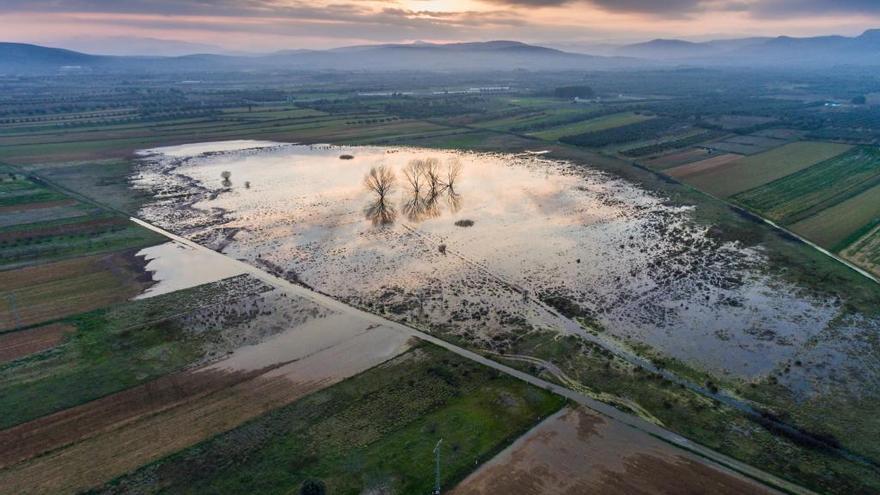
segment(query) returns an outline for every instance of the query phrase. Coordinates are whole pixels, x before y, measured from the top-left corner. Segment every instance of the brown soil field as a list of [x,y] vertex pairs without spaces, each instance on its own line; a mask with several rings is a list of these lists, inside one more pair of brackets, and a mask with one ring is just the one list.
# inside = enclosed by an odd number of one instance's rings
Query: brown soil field
[[103,218],[68,224],[49,226],[37,228],[30,228],[26,230],[18,230],[0,233],[0,242],[10,242],[22,239],[69,235],[79,235],[103,232],[116,227],[122,228],[128,225],[128,220],[119,216],[118,218]]
[[144,271],[144,260],[135,256],[136,249],[121,252],[77,258],[36,266],[4,271],[0,272],[0,332],[20,327],[33,325],[95,309],[126,300],[142,292],[152,283],[149,274]]
[[880,225],[867,233],[842,251],[841,255],[848,260],[867,269],[875,274],[880,275]]
[[[73,326],[64,324],[51,324],[22,331],[0,334],[0,363],[9,362],[28,355],[52,348],[61,342],[66,334],[76,331]],[[1,460],[4,452],[0,451]]]
[[5,430],[0,431],[0,469],[4,468],[66,445],[110,431],[146,415],[155,414],[180,404],[254,378],[262,374],[262,370],[254,372],[184,372],[172,374],[142,385]]
[[696,173],[721,167],[743,157],[737,154],[723,154],[714,156],[710,158],[672,168],[665,171],[668,175],[678,178],[687,177]]
[[702,160],[712,156],[706,149],[700,148],[693,148],[683,151],[679,151],[648,160],[643,163],[653,169],[662,170]]
[[57,207],[70,206],[77,204],[77,201],[72,199],[65,199],[63,200],[47,201],[43,202],[29,203],[0,207],[0,215],[16,212],[33,210],[34,209],[40,209]]
[[493,494],[498,493],[521,495],[573,495],[591,493],[607,495],[656,494],[680,495],[685,494],[703,494],[728,495],[777,493],[721,467],[715,467],[684,451],[676,449],[642,432],[611,421],[581,408],[566,408],[546,420],[462,481],[451,493],[455,495]]
[[406,350],[410,345],[408,336],[384,327],[370,327],[365,331],[297,360],[250,371],[242,370],[233,356],[212,366],[175,375],[0,432],[0,487],[15,494],[75,493],[104,483],[125,473],[235,427],[253,418],[382,363]]

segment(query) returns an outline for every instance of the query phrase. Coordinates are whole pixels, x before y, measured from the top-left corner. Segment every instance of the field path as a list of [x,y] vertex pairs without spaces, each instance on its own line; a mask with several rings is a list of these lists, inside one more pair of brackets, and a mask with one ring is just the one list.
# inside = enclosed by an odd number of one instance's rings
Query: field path
[[576,391],[544,380],[502,364],[476,353],[415,329],[348,305],[325,295],[275,276],[246,263],[216,252],[180,236],[173,234],[140,219],[132,217],[132,221],[171,239],[216,255],[218,263],[236,263],[243,271],[270,285],[344,314],[350,314],[379,325],[395,329],[405,334],[436,345],[465,358],[496,370],[523,381],[565,397],[602,415],[699,456],[710,466],[721,466],[766,484],[787,493],[808,494],[813,492],[788,481],[689,440],[673,432]]

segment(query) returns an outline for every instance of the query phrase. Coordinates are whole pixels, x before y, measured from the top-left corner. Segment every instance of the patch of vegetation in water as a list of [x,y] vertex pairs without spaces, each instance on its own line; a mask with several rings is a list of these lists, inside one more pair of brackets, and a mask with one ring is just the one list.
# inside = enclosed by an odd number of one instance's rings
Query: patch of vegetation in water
[[387,493],[430,493],[434,480],[434,447],[441,438],[441,485],[449,488],[541,420],[566,405],[565,399],[427,344],[423,344],[389,362],[267,414],[240,427],[115,480],[98,492],[108,493],[153,493],[157,492],[294,494],[306,479],[322,480],[332,494]]

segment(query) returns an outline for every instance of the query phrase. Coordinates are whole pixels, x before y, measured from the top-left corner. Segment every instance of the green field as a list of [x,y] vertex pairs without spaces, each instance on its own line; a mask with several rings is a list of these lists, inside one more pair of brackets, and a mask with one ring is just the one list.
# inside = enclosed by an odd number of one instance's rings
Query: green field
[[645,115],[639,115],[633,112],[622,112],[562,126],[528,134],[531,136],[554,141],[562,137],[567,136],[599,131],[640,122],[653,118]]
[[[880,150],[872,147],[860,147],[780,179],[748,191],[735,195],[732,199],[776,222],[786,224],[798,222],[846,200],[880,183]],[[850,215],[858,215],[858,212],[850,211]]]
[[269,413],[249,423],[120,478],[106,487],[107,493],[132,492],[148,486],[168,493],[295,494],[305,479],[322,479],[331,494],[394,493],[430,493],[434,480],[433,450],[438,440],[443,439],[441,485],[448,488],[540,420],[563,407],[564,399],[425,343],[403,355],[341,383]]
[[746,157],[727,166],[692,175],[686,182],[715,196],[726,197],[755,188],[794,173],[841,154],[850,149],[849,145],[817,142],[797,142],[776,148],[770,151]]
[[[115,215],[86,203],[78,202],[69,196],[21,175],[16,175],[15,180],[0,181],[0,206],[7,209],[6,215],[16,215],[16,221],[0,229],[0,267],[8,268],[16,265],[55,260],[66,257],[102,253],[136,247],[144,247],[161,242],[164,238],[129,221],[126,217]],[[64,208],[55,207],[61,201]],[[72,215],[71,209],[75,210],[76,215]]]
[[537,108],[528,107],[525,111],[518,109],[516,114],[493,119],[480,121],[472,124],[472,127],[502,131],[516,131],[529,128],[542,128],[552,126],[559,122],[568,122],[572,120],[587,119],[596,110],[587,105],[583,105],[574,108],[570,107],[556,108],[557,107]]
[[201,342],[212,337],[210,333],[192,334],[176,319],[185,314],[229,300],[227,283],[220,282],[124,304],[67,318],[61,321],[76,329],[60,346],[0,365],[0,412],[0,430],[5,428],[93,400],[179,370],[202,356]]
[[791,229],[818,244],[835,251],[842,249],[850,242],[856,241],[850,237],[858,233],[866,226],[877,220],[880,215],[880,184],[851,198],[827,209],[813,216],[792,225]]
[[22,132],[8,135],[0,135],[0,159],[19,164],[116,158],[125,156],[136,150],[156,146],[187,142],[232,139],[273,139],[283,141],[313,141],[334,142],[344,140],[386,138],[440,132],[449,132],[449,128],[421,121],[408,120],[376,112],[353,112],[330,115],[313,109],[292,108],[258,112],[236,111],[205,118],[185,118],[160,121],[115,123],[62,130],[55,128]]

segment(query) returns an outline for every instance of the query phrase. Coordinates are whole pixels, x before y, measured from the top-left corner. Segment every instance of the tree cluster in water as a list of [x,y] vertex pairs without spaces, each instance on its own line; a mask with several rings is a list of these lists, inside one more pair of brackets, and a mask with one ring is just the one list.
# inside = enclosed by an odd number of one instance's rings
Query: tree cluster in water
[[[437,158],[430,158],[412,160],[403,168],[403,194],[400,211],[409,221],[419,221],[440,216],[444,202],[454,214],[461,208],[461,195],[455,190],[462,168],[461,162],[453,158],[447,162],[445,169]],[[370,169],[364,179],[365,187],[373,193],[373,199],[365,209],[366,217],[376,225],[385,225],[395,222],[398,213],[396,206],[390,197],[397,184],[397,178],[392,169],[383,164]]]

